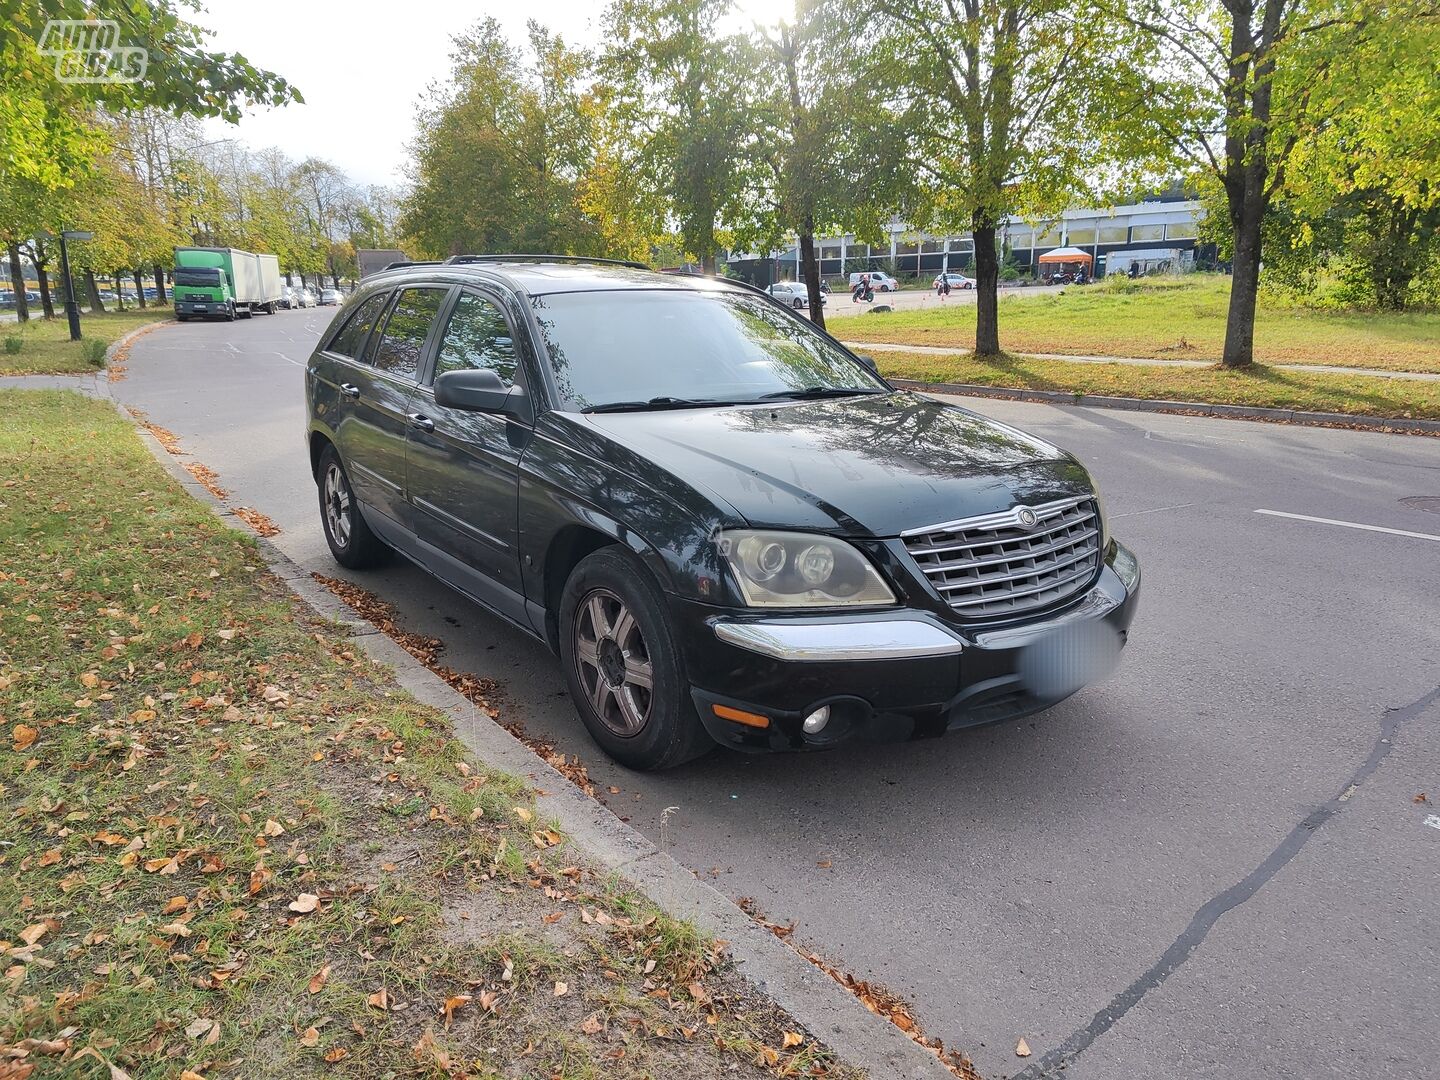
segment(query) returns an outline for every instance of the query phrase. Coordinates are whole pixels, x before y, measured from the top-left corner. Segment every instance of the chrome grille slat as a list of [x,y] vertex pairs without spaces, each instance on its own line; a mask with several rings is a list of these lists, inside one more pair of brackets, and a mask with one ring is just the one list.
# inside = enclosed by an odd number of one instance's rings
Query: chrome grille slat
[[[1100,567],[1100,523],[1094,500],[1088,497],[995,513],[902,533],[902,542],[923,574],[956,612],[970,618],[1025,614],[1061,603],[1084,588]],[[1022,509],[1034,513],[1034,524],[1026,528],[1019,516]]]
[[[1033,559],[1098,536],[1098,530],[1090,529],[1077,536],[1067,536],[1056,542],[1039,548],[1033,548],[1014,554],[1001,555],[989,558],[968,561],[967,565],[976,567],[999,564],[1011,561],[1022,554]],[[920,563],[922,569],[927,575],[948,572],[953,568],[945,564],[935,565],[927,563]],[[911,551],[912,556],[918,554]]]

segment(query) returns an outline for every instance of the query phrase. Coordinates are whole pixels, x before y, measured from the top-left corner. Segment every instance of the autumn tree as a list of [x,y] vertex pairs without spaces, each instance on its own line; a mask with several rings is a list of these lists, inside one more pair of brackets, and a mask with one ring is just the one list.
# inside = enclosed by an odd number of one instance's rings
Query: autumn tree
[[611,106],[629,131],[629,146],[624,156],[676,222],[683,249],[711,272],[722,245],[722,222],[740,216],[745,171],[755,150],[754,127],[746,105],[746,87],[756,60],[743,35],[721,35],[716,28],[731,10],[731,0],[614,0],[603,19],[608,38],[599,69],[613,96]]
[[[1111,115],[1108,87],[1117,54],[1134,61],[1113,20],[1087,0],[940,0],[875,0],[857,51],[870,77],[894,88],[892,108],[903,110],[912,133],[911,150],[921,222],[949,230],[968,228],[974,240],[977,293],[976,352],[982,355],[998,354],[998,231],[1005,217],[1016,212],[1039,218],[1060,211],[1091,184],[1110,155],[1101,135]],[[831,0],[830,18],[844,18],[844,5]]]
[[[1153,63],[1136,68],[1126,96],[1128,117],[1137,130],[1148,130],[1158,150],[1209,174],[1223,193],[1233,273],[1222,360],[1230,368],[1252,364],[1254,327],[1267,217],[1284,191],[1296,160],[1347,111],[1347,99],[1356,86],[1344,73],[1358,74],[1362,83],[1383,80],[1384,71],[1355,69],[1349,62],[1424,13],[1409,0],[1373,4],[1364,0],[1130,0],[1114,9],[1149,38],[1157,50]],[[1404,102],[1374,101],[1376,108],[1405,108]]]

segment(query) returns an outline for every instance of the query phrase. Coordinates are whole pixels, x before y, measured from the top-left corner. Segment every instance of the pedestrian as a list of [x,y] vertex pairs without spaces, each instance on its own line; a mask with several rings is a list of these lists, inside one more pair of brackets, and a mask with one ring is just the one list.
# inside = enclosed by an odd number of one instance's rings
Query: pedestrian
[[951,287],[947,273],[942,273],[940,281],[941,281],[940,289],[942,302],[948,299],[951,291]]

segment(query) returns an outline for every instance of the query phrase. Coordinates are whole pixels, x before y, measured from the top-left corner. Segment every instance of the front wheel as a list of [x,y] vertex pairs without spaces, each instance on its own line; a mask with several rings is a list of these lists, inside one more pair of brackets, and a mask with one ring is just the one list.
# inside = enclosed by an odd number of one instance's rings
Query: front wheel
[[559,631],[562,659],[569,689],[579,715],[595,741],[616,761],[636,770],[657,770],[675,766],[706,753],[714,744],[696,714],[677,643],[669,625],[664,596],[645,567],[629,552],[614,546],[591,554],[574,568],[562,594]]
[[320,456],[317,477],[322,526],[327,543],[336,561],[347,568],[364,569],[383,564],[390,550],[371,530],[362,515],[339,455],[333,446],[327,446]]

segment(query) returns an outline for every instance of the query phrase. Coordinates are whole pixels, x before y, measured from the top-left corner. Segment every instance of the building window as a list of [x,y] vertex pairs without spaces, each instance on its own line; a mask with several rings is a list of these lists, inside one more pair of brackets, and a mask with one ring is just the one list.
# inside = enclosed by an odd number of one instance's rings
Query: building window
[[1053,247],[1061,245],[1061,228],[1057,225],[1041,233],[1037,229],[1038,237],[1035,243],[1037,247]]
[[1076,246],[1083,246],[1095,244],[1096,238],[1096,229],[1092,227],[1081,227],[1068,229],[1068,244]]
[[1194,221],[1188,223],[1172,223],[1166,226],[1166,239],[1196,239],[1197,231]]
[[1112,226],[1100,226],[1099,231],[1099,243],[1104,244],[1126,243],[1128,239],[1128,231],[1125,226],[1114,225]]
[[1011,249],[1027,249],[1033,246],[1034,240],[1033,230],[1025,227],[1011,229],[1008,235],[1008,241]]
[[823,259],[834,259],[838,260],[841,256],[840,244],[826,244],[821,247],[820,257]]
[[1144,242],[1161,241],[1164,237],[1164,226],[1159,224],[1151,224],[1147,225],[1136,225],[1131,227],[1131,242]]

